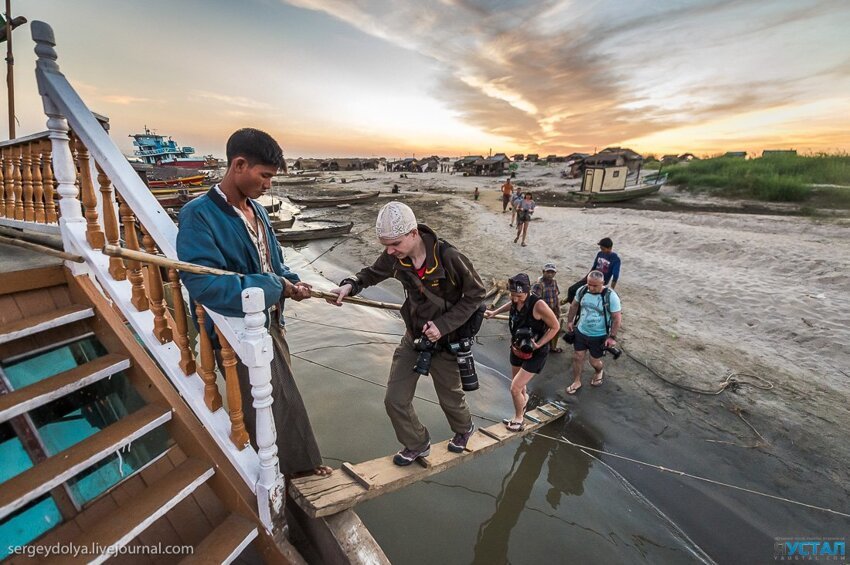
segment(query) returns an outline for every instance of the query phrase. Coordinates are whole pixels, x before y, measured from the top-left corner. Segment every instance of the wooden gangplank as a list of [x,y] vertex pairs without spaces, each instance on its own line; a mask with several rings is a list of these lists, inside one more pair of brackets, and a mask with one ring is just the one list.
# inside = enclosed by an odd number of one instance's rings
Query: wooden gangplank
[[511,432],[501,423],[478,429],[472,436],[464,453],[459,454],[448,451],[448,440],[431,446],[431,455],[405,467],[397,466],[392,462],[393,456],[388,456],[357,464],[343,463],[342,467],[323,477],[313,475],[292,480],[290,493],[294,501],[311,517],[322,517],[338,513],[365,501],[402,488],[501,447],[510,441],[527,435],[566,414],[566,406],[556,403],[548,403],[526,413],[525,428],[520,432]]

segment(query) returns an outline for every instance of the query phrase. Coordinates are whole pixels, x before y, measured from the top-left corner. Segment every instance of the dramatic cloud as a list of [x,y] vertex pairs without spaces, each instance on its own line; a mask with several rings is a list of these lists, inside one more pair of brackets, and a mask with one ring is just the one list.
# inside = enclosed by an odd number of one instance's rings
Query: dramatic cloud
[[850,3],[837,0],[739,2],[708,0],[669,2],[623,2],[521,1],[426,0],[414,3],[365,0],[290,0],[290,4],[326,13],[365,32],[438,61],[445,70],[431,94],[473,126],[510,140],[518,147],[563,152],[634,141],[657,133],[771,109],[779,110],[821,98],[847,98],[850,85],[849,38]]

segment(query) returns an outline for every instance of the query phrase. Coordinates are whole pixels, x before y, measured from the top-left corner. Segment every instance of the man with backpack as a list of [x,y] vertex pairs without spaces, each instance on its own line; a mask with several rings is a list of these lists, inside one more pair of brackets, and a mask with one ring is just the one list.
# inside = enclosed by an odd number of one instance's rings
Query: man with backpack
[[[485,294],[485,287],[469,259],[449,243],[441,239],[428,226],[418,223],[412,210],[405,204],[393,201],[387,204],[380,210],[376,224],[376,235],[385,249],[372,266],[363,269],[353,277],[344,279],[336,289],[330,290],[339,297],[333,304],[342,305],[343,297],[356,295],[363,289],[393,277],[403,285],[406,297],[400,311],[407,331],[394,352],[385,400],[385,406],[402,448],[394,457],[394,464],[404,466],[430,454],[430,434],[419,420],[412,403],[419,377],[430,373],[441,406],[455,435],[448,445],[450,451],[460,453],[464,451],[474,428],[461,384],[458,359],[451,351],[461,338],[471,338],[480,326],[484,311],[481,307]],[[423,367],[426,356],[430,366]]]
[[565,391],[572,396],[582,386],[581,375],[586,353],[590,352],[590,363],[595,372],[590,384],[594,386],[602,386],[604,369],[602,357],[607,348],[617,347],[617,333],[621,324],[621,306],[619,297],[613,289],[605,287],[604,276],[602,272],[594,270],[587,275],[587,284],[578,289],[575,300],[571,304],[567,317],[567,334],[574,334],[573,381]]

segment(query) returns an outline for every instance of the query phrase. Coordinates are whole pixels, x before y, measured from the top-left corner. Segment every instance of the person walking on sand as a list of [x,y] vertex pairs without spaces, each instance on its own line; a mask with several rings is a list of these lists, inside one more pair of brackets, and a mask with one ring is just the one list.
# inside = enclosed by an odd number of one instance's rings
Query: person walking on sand
[[522,202],[523,194],[518,186],[515,191],[511,198],[511,214],[512,212],[510,223],[509,222],[510,227],[514,227],[515,222],[518,208],[519,204]]
[[513,195],[514,188],[509,177],[501,187],[502,195],[503,213],[505,213]]
[[474,201],[478,201],[480,196],[480,192],[479,187],[476,186],[474,190],[473,195]]
[[[243,317],[241,294],[246,288],[257,287],[264,291],[266,315],[273,351],[271,367],[272,407],[277,437],[277,447],[281,471],[288,476],[308,474],[329,475],[332,469],[324,466],[305,406],[292,374],[288,348],[283,329],[284,299],[302,300],[311,296],[310,287],[285,265],[282,249],[277,242],[267,212],[255,200],[270,189],[272,177],[286,167],[282,150],[273,138],[260,130],[245,128],[237,131],[227,140],[226,149],[228,167],[223,179],[206,193],[185,205],[180,212],[176,247],[179,260],[240,273],[244,276],[203,275],[180,271],[180,277],[190,296],[190,310],[195,317],[195,301],[225,316]],[[248,368],[238,359],[236,367],[240,385],[244,422],[252,446],[256,449],[256,414]],[[206,317],[207,334],[214,336],[212,320]],[[217,360],[221,366],[220,345],[213,337]]]
[[[603,274],[599,271],[591,271],[587,277],[587,284],[578,290],[575,301],[571,305],[567,315],[567,331],[574,334],[573,381],[565,391],[572,396],[582,386],[581,375],[586,353],[590,352],[590,363],[595,372],[590,384],[595,387],[603,384],[604,365],[602,359],[605,348],[617,346],[617,335],[622,319],[620,298],[613,289],[605,287]],[[574,323],[578,315],[578,324]]]
[[510,308],[509,321],[509,328],[511,335],[510,360],[512,375],[512,381],[510,390],[515,410],[513,417],[502,420],[508,430],[516,432],[524,430],[524,412],[529,398],[527,386],[531,379],[542,371],[548,355],[549,348],[548,344],[560,330],[558,318],[542,298],[531,293],[529,276],[524,273],[519,273],[507,281],[510,292],[510,302],[494,310],[485,311],[485,317],[490,318]]
[[528,229],[528,225],[530,222],[536,206],[531,192],[526,192],[523,196],[522,200],[517,206],[517,235],[514,241],[515,244],[521,237],[521,245],[526,247],[526,238]]
[[387,204],[380,210],[376,223],[377,237],[384,250],[373,265],[342,281],[338,287],[329,291],[339,297],[331,304],[342,305],[343,297],[356,295],[363,289],[390,278],[399,280],[407,296],[400,310],[407,330],[393,356],[385,399],[385,407],[402,448],[393,458],[395,465],[406,466],[430,454],[430,434],[418,417],[412,403],[420,375],[419,358],[422,351],[431,351],[430,374],[441,407],[455,435],[448,445],[450,452],[462,453],[475,430],[462,388],[457,359],[449,347],[461,338],[473,336],[482,319],[485,288],[469,259],[453,246],[442,239],[428,226],[418,223],[412,210],[405,204],[393,201]]
[[[560,292],[558,284],[555,278],[557,269],[554,263],[546,263],[543,268],[542,275],[532,287],[531,293],[542,298],[558,318],[560,313]],[[563,350],[557,346],[558,336],[557,332],[549,343],[551,353],[561,353]]]
[[[600,271],[604,276],[604,283],[612,289],[615,288],[619,278],[621,261],[617,253],[613,252],[613,242],[611,238],[606,237],[601,239],[598,243],[600,250],[595,257],[591,267],[590,271]],[[587,276],[583,277],[568,288],[567,303],[572,303],[578,289],[587,283]]]

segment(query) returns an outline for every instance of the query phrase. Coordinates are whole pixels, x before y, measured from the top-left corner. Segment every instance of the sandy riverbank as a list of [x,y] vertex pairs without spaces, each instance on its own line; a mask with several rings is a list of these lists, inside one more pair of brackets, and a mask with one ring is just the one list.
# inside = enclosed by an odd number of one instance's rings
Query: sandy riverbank
[[[842,432],[850,422],[850,326],[846,322],[850,296],[850,241],[847,220],[760,215],[653,211],[612,208],[591,209],[539,207],[525,249],[515,245],[507,214],[502,214],[498,188],[501,180],[433,174],[400,179],[397,174],[367,172],[375,180],[361,180],[349,173],[352,183],[327,185],[334,188],[376,188],[386,192],[395,183],[403,189],[397,197],[408,203],[422,220],[470,256],[485,281],[523,271],[535,274],[545,262],[555,261],[562,290],[587,271],[600,237],[611,236],[624,263],[618,291],[624,303],[624,348],[674,383],[708,391],[717,390],[730,372],[742,381],[773,386],[768,391],[743,384],[715,396],[695,394],[668,384],[627,357],[611,364],[606,386],[598,390],[587,387],[569,399],[578,417],[578,425],[601,431],[609,448],[663,464],[844,511],[849,508],[846,462],[850,453]],[[672,502],[664,509],[692,531],[701,545],[700,535],[716,538],[732,527],[731,538],[741,540],[750,530],[764,537],[799,535],[846,535],[850,522],[816,512],[722,493],[695,495],[707,505],[700,515],[710,517],[710,527],[686,504]],[[319,253],[336,244],[321,260],[354,267],[372,262],[380,250],[371,230],[377,210],[386,200],[345,209],[308,212],[342,216],[356,222],[350,239],[318,245]],[[568,355],[550,363],[537,384],[543,395],[564,397]],[[617,468],[662,501],[673,494],[660,483],[634,470]],[[518,180],[541,190],[569,190],[557,175],[524,177],[522,170]],[[731,550],[711,552],[716,559],[738,555]],[[475,203],[469,193],[479,185],[483,198]]]

